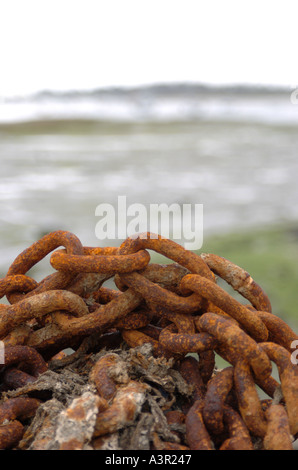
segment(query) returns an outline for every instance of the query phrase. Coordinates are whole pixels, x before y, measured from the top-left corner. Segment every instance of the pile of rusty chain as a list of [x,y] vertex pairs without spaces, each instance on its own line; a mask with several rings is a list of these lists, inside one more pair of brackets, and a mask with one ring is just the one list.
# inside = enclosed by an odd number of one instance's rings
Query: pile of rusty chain
[[[291,359],[292,344],[298,337],[286,323],[271,312],[270,301],[262,289],[246,271],[227,260],[214,254],[198,254],[186,250],[178,244],[161,236],[148,233],[139,234],[128,238],[118,247],[84,247],[75,235],[66,231],[56,231],[46,235],[22,252],[11,265],[6,276],[0,280],[0,297],[6,296],[9,304],[0,304],[0,338],[5,346],[5,362],[0,371],[3,390],[15,389],[33,381],[48,369],[48,365],[65,348],[79,349],[85,339],[96,334],[104,347],[113,342],[117,336],[131,348],[150,342],[154,357],[174,358],[176,366],[182,376],[193,388],[192,400],[185,414],[180,413],[179,418],[185,424],[186,434],[183,443],[163,443],[162,448],[199,450],[254,449],[255,441],[263,449],[292,449],[294,440],[298,434],[298,368]],[[23,421],[34,415],[41,401],[27,396],[13,399],[5,399],[0,402],[0,449],[16,446],[25,431]],[[92,373],[101,400],[96,425],[97,435],[105,434],[104,425],[113,413],[115,385],[107,373],[109,362],[96,365]],[[56,270],[38,283],[27,272],[50,253],[50,265]],[[242,304],[216,283],[218,278],[222,278],[244,297],[248,302]],[[150,249],[168,258],[171,262],[166,265],[150,263]],[[216,355],[220,356],[231,365],[219,371],[215,366]],[[272,361],[277,366],[279,381],[272,377]],[[104,282],[113,278],[116,288],[103,287]],[[259,399],[258,387],[264,391],[268,399]],[[153,449],[159,446],[156,435]]]

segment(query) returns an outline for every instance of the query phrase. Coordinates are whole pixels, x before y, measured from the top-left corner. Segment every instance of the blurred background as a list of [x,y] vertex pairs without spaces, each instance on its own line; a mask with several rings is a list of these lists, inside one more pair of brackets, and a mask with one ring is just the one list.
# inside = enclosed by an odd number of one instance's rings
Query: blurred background
[[[4,276],[17,254],[46,233],[58,229],[68,230],[76,234],[85,246],[104,245],[95,237],[96,207],[103,202],[112,203],[116,209],[118,196],[127,195],[127,203],[204,204],[204,242],[201,252],[214,252],[245,268],[264,288],[272,300],[273,311],[297,329],[298,325],[297,296],[298,268],[298,190],[297,186],[298,108],[295,91],[298,87],[298,72],[294,48],[297,43],[297,3],[293,1],[274,2],[253,0],[246,5],[235,0],[202,2],[198,1],[94,0],[62,1],[11,0],[1,7],[2,24],[0,34],[0,219],[0,277]],[[52,271],[48,263],[32,270],[38,280]]]

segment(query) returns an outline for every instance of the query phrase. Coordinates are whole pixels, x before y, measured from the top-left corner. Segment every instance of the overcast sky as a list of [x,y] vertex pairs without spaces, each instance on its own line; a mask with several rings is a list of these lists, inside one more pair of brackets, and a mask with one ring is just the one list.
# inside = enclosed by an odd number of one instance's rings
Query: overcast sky
[[127,86],[150,83],[188,81],[192,82],[282,84],[289,87],[298,86],[298,0],[252,0],[248,1],[234,0],[61,0],[0,0],[1,27],[0,32],[0,96],[28,93],[44,89],[85,89],[103,86],[123,85]]

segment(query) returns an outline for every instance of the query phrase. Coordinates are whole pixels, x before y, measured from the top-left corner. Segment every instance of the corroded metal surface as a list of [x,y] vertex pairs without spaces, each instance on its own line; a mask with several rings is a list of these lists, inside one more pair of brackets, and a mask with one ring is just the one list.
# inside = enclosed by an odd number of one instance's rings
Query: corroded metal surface
[[[46,235],[26,249],[12,262],[5,277],[0,280],[0,297],[6,297],[10,305],[0,303],[0,339],[5,348],[4,364],[0,366],[0,447],[27,449],[106,449],[120,442],[117,432],[135,428],[126,438],[140,447],[155,450],[212,450],[291,449],[293,440],[298,434],[298,368],[292,359],[292,345],[298,338],[295,332],[273,312],[268,296],[244,269],[215,254],[199,254],[186,250],[175,242],[151,233],[138,234],[125,240],[119,247],[85,247],[74,234],[64,231],[56,231]],[[56,379],[49,375],[52,369],[62,371],[71,364],[80,364],[85,370],[75,378],[76,383],[84,383],[81,394],[72,396],[66,405],[51,399]],[[50,265],[57,271],[38,282],[28,275],[28,271],[50,253]],[[217,284],[217,276],[225,280],[251,304],[241,303]],[[170,264],[150,263],[149,249],[169,258]],[[230,364],[222,370],[217,370],[216,356],[220,356]],[[272,377],[272,362],[277,365],[279,380]],[[265,400],[259,399],[257,386],[270,397]],[[103,285],[109,279],[115,279],[115,290]],[[139,352],[145,346],[150,348],[150,357]],[[69,355],[62,351],[70,347],[75,351]],[[152,389],[158,397],[157,403],[152,401]]]

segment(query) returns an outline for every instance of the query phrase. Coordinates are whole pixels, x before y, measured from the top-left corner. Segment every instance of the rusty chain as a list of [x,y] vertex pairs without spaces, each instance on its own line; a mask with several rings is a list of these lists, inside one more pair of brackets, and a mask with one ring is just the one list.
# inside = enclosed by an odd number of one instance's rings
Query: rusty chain
[[[154,358],[174,359],[178,371],[193,388],[192,398],[185,412],[175,409],[168,411],[167,420],[185,426],[185,435],[182,443],[162,442],[156,432],[152,437],[152,447],[158,449],[218,449],[222,450],[253,449],[256,441],[266,449],[292,449],[293,438],[298,436],[298,368],[291,360],[292,344],[298,337],[287,324],[272,312],[269,297],[246,271],[220,256],[212,254],[198,254],[186,250],[178,244],[159,235],[144,233],[127,238],[119,247],[84,247],[74,234],[64,231],[56,231],[46,235],[23,251],[9,267],[6,277],[0,280],[0,298],[6,296],[9,304],[0,304],[0,339],[5,345],[5,362],[0,368],[1,391],[16,389],[34,381],[47,370],[52,360],[67,364],[68,357],[60,351],[70,347],[79,352],[94,334],[102,343],[102,347],[125,343],[130,349],[150,342]],[[114,432],[134,417],[134,396],[143,393],[145,385],[132,380],[120,389],[108,372],[116,360],[112,352],[100,359],[93,368],[89,378],[98,391],[98,412],[94,432],[95,438]],[[34,415],[40,404],[40,400],[27,397],[0,400],[0,449],[11,448],[17,445],[24,433],[24,420]],[[49,254],[51,266],[57,271],[38,282],[28,275],[28,271]],[[225,280],[250,303],[241,303],[217,284],[218,277]],[[170,259],[172,263],[165,265],[150,263],[150,249]],[[228,362],[229,366],[219,371],[215,367],[216,354]],[[259,399],[257,385],[270,397],[267,401]],[[272,377],[272,362],[276,364],[280,382]],[[109,278],[114,280],[115,288],[102,286]],[[277,392],[281,391],[281,397],[276,400]]]

